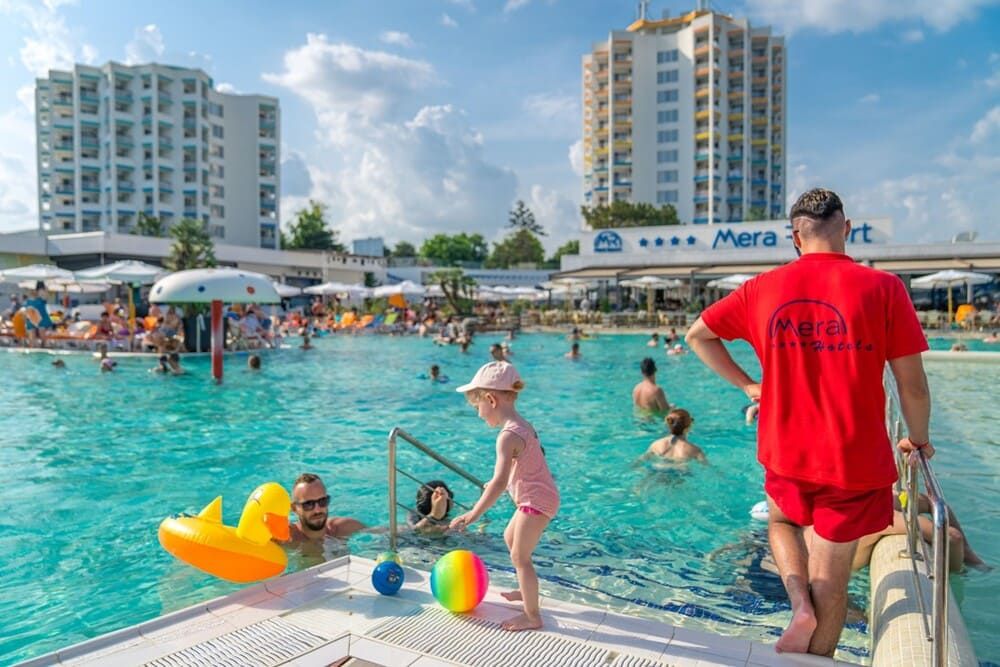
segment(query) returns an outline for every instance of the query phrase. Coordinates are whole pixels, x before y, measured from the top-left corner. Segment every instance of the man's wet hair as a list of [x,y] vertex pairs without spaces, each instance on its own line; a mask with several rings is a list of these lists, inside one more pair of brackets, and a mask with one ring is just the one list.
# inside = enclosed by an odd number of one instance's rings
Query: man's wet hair
[[657,368],[654,360],[649,357],[645,357],[640,363],[640,369],[642,374],[647,377],[651,377],[653,375],[657,372]]

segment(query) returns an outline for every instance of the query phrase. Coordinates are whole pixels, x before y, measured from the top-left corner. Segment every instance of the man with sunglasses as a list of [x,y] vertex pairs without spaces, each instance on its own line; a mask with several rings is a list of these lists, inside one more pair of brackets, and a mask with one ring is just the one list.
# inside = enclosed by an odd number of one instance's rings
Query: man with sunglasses
[[347,538],[366,526],[351,517],[328,517],[328,510],[330,498],[323,482],[316,474],[304,473],[295,480],[292,492],[292,508],[299,522],[290,524],[291,541],[295,542],[310,541],[323,541],[326,537]]
[[[750,280],[734,292],[705,310],[686,335],[689,345],[707,366],[758,402],[758,461],[764,466],[769,515],[769,541],[793,610],[791,622],[775,646],[776,651],[833,655],[844,624],[851,565],[860,537],[881,531],[893,522],[893,484],[898,476],[884,420],[883,371],[887,362],[896,378],[908,434],[898,445],[905,452],[921,449],[928,458],[934,454],[928,436],[930,396],[920,354],[929,348],[904,284],[897,276],[857,264],[845,251],[852,228],[839,197],[827,189],[814,189],[803,194],[791,208],[792,239],[800,258]],[[743,339],[751,344],[763,368],[760,384],[733,360],[721,340]],[[808,545],[802,529],[813,526]]]

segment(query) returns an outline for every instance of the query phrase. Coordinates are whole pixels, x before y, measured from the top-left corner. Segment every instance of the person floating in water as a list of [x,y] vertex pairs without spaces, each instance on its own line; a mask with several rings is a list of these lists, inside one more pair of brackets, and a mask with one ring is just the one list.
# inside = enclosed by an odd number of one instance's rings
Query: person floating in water
[[432,382],[441,383],[447,383],[449,380],[448,376],[442,375],[440,369],[439,365],[435,364],[430,367],[429,372],[429,376],[427,376]]
[[695,460],[706,463],[707,459],[702,450],[696,445],[687,440],[687,435],[694,421],[687,410],[676,408],[669,412],[665,419],[670,435],[654,441],[640,460],[665,460],[675,462],[682,462],[690,460]]
[[643,378],[633,389],[632,394],[633,403],[637,408],[663,414],[668,411],[670,407],[664,390],[656,384],[656,376],[657,368],[653,358],[647,357],[640,362],[640,368]]
[[516,410],[515,403],[524,386],[516,369],[508,362],[491,362],[480,368],[470,383],[457,388],[476,409],[480,418],[491,428],[501,427],[495,446],[496,458],[493,477],[485,486],[482,495],[471,510],[454,519],[449,526],[453,529],[463,529],[476,521],[495,504],[506,488],[517,508],[503,534],[516,572],[519,588],[503,595],[508,601],[523,601],[523,613],[502,623],[502,629],[513,631],[536,629],[542,626],[539,604],[538,578],[532,560],[532,555],[544,531],[559,510],[560,496],[535,430]]

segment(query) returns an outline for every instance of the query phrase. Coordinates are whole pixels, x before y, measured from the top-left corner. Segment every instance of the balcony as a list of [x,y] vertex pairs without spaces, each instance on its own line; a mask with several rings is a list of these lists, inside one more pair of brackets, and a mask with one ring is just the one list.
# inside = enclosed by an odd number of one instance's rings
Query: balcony
[[75,195],[75,188],[71,185],[59,185],[55,187],[55,193],[61,195]]
[[765,146],[768,144],[768,140],[765,138],[754,138],[750,140],[752,146]]
[[742,173],[738,172],[730,172],[727,176],[727,181],[731,183],[736,182],[740,182],[744,179]]
[[117,189],[122,192],[134,192],[135,188],[134,182],[130,181],[122,180],[117,181]]
[[53,146],[54,150],[65,151],[74,151],[74,145],[72,141],[59,141],[54,143]]
[[766,106],[768,102],[767,96],[756,96],[751,99],[751,104],[755,107]]
[[88,136],[84,135],[86,136],[81,136],[80,142],[81,146],[95,148],[99,147],[99,141],[97,137],[93,136]]
[[[697,152],[694,159],[698,162],[708,161],[710,158],[709,152]],[[713,152],[712,155],[715,159],[719,158],[719,152]]]

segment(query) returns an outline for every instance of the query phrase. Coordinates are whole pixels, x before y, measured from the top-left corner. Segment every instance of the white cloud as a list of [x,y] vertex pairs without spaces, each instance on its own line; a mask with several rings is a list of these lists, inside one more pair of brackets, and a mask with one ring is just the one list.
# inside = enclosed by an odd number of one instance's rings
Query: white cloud
[[1000,87],[1000,53],[995,52],[990,54],[988,60],[988,64],[992,71],[990,76],[985,81],[988,88],[996,88]]
[[35,86],[32,84],[28,84],[21,87],[16,91],[16,96],[30,115],[34,116],[35,110]]
[[505,12],[510,12],[515,11],[529,4],[530,4],[531,0],[506,0],[503,10]]
[[922,30],[918,29],[911,29],[902,33],[901,37],[904,42],[911,43],[917,43],[923,41],[925,36]]
[[40,4],[19,0],[0,1],[0,14],[6,14],[27,29],[18,52],[21,62],[34,77],[46,77],[50,69],[71,69],[75,62],[91,63],[96,62],[98,55],[96,48],[87,43],[80,43],[67,26],[64,18],[57,11],[59,6],[68,3],[55,1]]
[[980,9],[995,4],[997,0],[910,0],[903,2],[896,0],[747,0],[747,10],[752,18],[773,25],[786,35],[802,29],[812,28],[831,33],[843,31],[861,32],[873,29],[884,23],[907,21],[916,21],[940,31],[946,31],[961,22],[975,18]]
[[983,118],[977,121],[970,136],[970,140],[977,143],[985,141],[995,132],[1000,128],[1000,104],[990,109]]
[[568,153],[569,160],[572,171],[578,176],[582,178],[584,171],[583,156],[583,141],[580,139],[570,145]]
[[125,45],[125,63],[129,65],[160,61],[165,51],[165,43],[161,32],[157,25],[149,24],[140,28],[136,28],[133,34],[133,38]]
[[390,30],[381,33],[379,38],[383,43],[397,45],[406,48],[411,48],[415,45],[410,35],[405,32]]
[[475,6],[472,0],[448,0],[449,3],[456,6],[459,6],[471,12],[475,12]]
[[526,203],[534,214],[538,223],[542,225],[548,236],[541,239],[547,250],[547,254],[551,254],[561,245],[571,238],[577,237],[581,229],[580,215],[578,204],[558,191],[549,189],[537,184],[531,187],[530,196]]
[[0,114],[0,232],[38,227],[35,151],[35,132],[33,116],[25,107],[17,106]]
[[561,122],[578,123],[580,119],[580,105],[578,97],[553,93],[542,93],[528,96],[523,103],[523,107],[526,111],[542,120],[553,120]]
[[223,82],[216,85],[215,89],[219,92],[227,94],[241,94],[241,92],[232,84],[228,82]]
[[[392,243],[402,240],[418,242],[432,233],[478,232],[492,240],[501,232],[517,188],[517,177],[510,171],[485,160],[482,135],[470,126],[464,113],[450,105],[424,105],[419,98],[439,77],[430,64],[344,44],[332,44],[323,36],[309,35],[304,45],[286,52],[283,72],[264,75],[265,80],[295,92],[312,106],[317,119],[317,146],[305,158],[308,192],[283,197],[282,207],[289,217],[310,197],[329,205],[330,220],[345,240],[379,233]],[[284,167],[302,170],[291,156]]]
[[453,28],[459,28],[459,23],[446,13],[443,13],[441,17],[440,22],[444,27]]
[[876,93],[870,93],[860,98],[859,102],[863,104],[874,104],[880,101],[880,96]]

